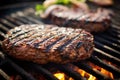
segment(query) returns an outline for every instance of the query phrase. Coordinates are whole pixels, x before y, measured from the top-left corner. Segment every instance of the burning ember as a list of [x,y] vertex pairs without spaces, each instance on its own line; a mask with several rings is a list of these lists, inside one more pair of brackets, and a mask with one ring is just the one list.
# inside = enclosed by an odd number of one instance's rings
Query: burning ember
[[[93,67],[93,70],[97,70],[101,72],[103,74],[111,78],[112,79],[114,79],[114,77],[112,73],[106,70],[105,69],[93,64],[94,63],[88,63],[92,66],[90,67]],[[109,64],[111,64],[111,63],[104,60],[106,62]],[[92,80],[93,80],[93,79],[92,78]],[[96,80],[96,79],[95,78],[95,80]]]
[[[85,80],[98,80],[97,77],[94,76],[89,73],[88,73],[85,71],[77,67],[78,66],[69,65],[70,69],[75,71],[79,73],[81,76],[85,78]],[[90,62],[87,63],[92,67],[92,68],[94,71],[98,71],[105,75],[114,80],[114,77],[112,73],[106,70],[105,69],[98,66]],[[68,76],[64,73],[56,70],[53,70],[55,72],[52,72],[52,70],[51,71],[55,77],[56,77],[60,80],[75,80],[73,78]],[[47,80],[45,78],[42,74],[33,72],[27,72],[34,76],[37,80]],[[16,74],[17,75],[13,75],[9,77],[11,78],[9,80],[21,80],[21,76]],[[108,62],[106,62],[110,64],[112,63]],[[9,79],[5,79],[7,80]]]
[[63,73],[55,73],[54,76],[58,78],[60,80],[65,80],[65,74]]
[[[93,64],[94,63],[89,63],[90,65],[93,69],[94,70],[100,71],[101,73],[111,78],[112,79],[114,79],[114,77],[112,73],[98,66]],[[98,79],[94,76],[81,69],[75,67],[75,71],[76,71],[82,75],[80,76],[82,76],[88,80],[96,80]],[[74,80],[74,79],[70,77],[68,79],[64,78],[67,76],[63,73],[59,72],[55,73],[54,76],[55,76],[60,80]],[[109,62],[109,64],[110,64],[110,63]]]
[[67,77],[64,73],[58,72],[59,73],[55,73],[54,76],[58,78],[60,80],[75,80],[73,78],[69,77]]

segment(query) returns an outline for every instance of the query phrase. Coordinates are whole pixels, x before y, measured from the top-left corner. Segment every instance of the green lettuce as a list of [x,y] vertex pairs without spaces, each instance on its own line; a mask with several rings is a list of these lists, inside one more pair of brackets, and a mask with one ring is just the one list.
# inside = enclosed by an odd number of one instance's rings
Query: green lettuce
[[[36,12],[36,15],[38,15],[42,13],[46,10],[46,7],[42,4],[37,4],[35,8]],[[55,4],[59,4],[68,6],[72,5],[72,0],[56,0]],[[75,1],[82,2],[86,2],[86,0],[77,0]]]

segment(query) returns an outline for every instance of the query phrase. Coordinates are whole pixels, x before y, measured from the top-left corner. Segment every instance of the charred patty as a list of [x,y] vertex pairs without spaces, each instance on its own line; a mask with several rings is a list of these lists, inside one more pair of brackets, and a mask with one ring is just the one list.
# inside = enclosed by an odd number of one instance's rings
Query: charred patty
[[50,20],[51,20],[52,24],[57,24],[55,25],[62,26],[76,28],[81,28],[87,30],[85,31],[94,32],[100,32],[105,31],[109,27],[111,22],[111,18],[110,16],[111,12],[108,10],[102,8],[98,8],[97,10],[92,11],[88,9],[73,8],[69,8],[65,6],[59,5],[53,5],[48,8],[46,10],[44,14],[45,14],[44,17]]
[[90,33],[85,31],[86,30],[79,29],[75,29],[62,27],[58,27],[54,25],[47,25],[37,24],[33,24],[31,25],[22,25],[13,29],[12,29],[6,34],[6,38],[3,42],[2,46],[3,50],[9,54],[10,55],[16,58],[23,60],[31,61],[36,63],[43,64],[50,62],[59,63],[75,62],[81,60],[88,58],[92,54],[94,45],[93,42],[93,37]]

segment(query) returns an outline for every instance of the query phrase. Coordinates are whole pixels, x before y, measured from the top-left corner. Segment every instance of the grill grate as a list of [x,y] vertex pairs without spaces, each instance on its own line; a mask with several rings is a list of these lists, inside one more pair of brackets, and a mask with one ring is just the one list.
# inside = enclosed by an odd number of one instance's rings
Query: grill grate
[[[108,31],[101,33],[93,34],[95,38],[95,47],[93,55],[88,59],[84,61],[82,61],[75,63],[71,63],[63,65],[54,64],[52,63],[44,65],[45,66],[32,63],[26,62],[28,63],[24,65],[30,67],[32,70],[34,67],[34,71],[35,71],[44,75],[46,79],[55,80],[57,80],[57,78],[53,76],[53,74],[48,70],[47,70],[46,66],[53,67],[54,67],[63,72],[67,75],[70,76],[76,80],[86,80],[86,78],[82,77],[79,73],[73,70],[69,67],[71,65],[79,67],[81,69],[82,69],[91,74],[100,80],[111,80],[111,78],[97,70],[95,70],[87,63],[90,62],[113,73],[115,79],[120,79],[119,75],[120,75],[120,54],[119,50],[120,48],[120,23],[119,25],[120,18],[119,11],[119,7],[112,7],[112,11],[113,10],[116,12],[114,17],[112,20],[111,27]],[[6,34],[8,30],[17,26],[24,24],[43,24],[43,22],[39,17],[34,15],[35,10],[34,12],[33,6],[26,7],[21,9],[19,8],[15,10],[10,9],[11,11],[10,13],[10,11],[2,16],[0,18],[0,40],[2,41],[4,38],[5,37],[4,34]],[[4,64],[10,64],[10,66],[14,68],[22,77],[23,78],[27,80],[35,80],[35,78],[28,73],[26,71],[22,65],[13,59],[8,57],[9,56],[2,57],[1,55],[3,55],[3,52],[1,52],[0,54],[0,67],[1,69]],[[104,61],[104,59],[110,62],[115,64],[116,65],[108,64],[108,63]],[[47,20],[45,23],[49,23]],[[1,48],[0,50],[2,51]],[[23,61],[22,63],[24,63]],[[31,3],[30,4],[31,6]]]

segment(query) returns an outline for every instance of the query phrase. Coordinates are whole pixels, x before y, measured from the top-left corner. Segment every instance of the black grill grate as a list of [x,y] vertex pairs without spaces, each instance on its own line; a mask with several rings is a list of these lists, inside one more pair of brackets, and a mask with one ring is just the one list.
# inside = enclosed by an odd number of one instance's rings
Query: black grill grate
[[[115,7],[111,7],[111,9],[115,11],[115,15],[112,20],[111,27],[110,29],[102,33],[93,34],[95,38],[95,47],[93,55],[88,59],[84,61],[82,61],[75,63],[71,63],[63,65],[54,64],[52,63],[44,65],[40,65],[32,63],[26,62],[28,63],[24,65],[33,69],[34,67],[34,71],[35,71],[44,75],[46,79],[51,80],[57,80],[57,78],[53,76],[53,75],[46,67],[46,66],[53,67],[54,67],[63,72],[67,75],[70,76],[76,80],[86,80],[86,78],[82,77],[79,73],[71,69],[69,66],[70,65],[80,67],[78,68],[82,69],[96,77],[99,80],[111,80],[111,78],[97,70],[95,70],[87,63],[90,62],[103,68],[113,73],[114,78],[116,79],[120,79],[120,56],[120,50],[119,52],[120,46],[120,22],[119,24],[120,18],[119,11],[119,7],[116,8],[116,5]],[[2,41],[4,38],[4,34],[10,29],[23,24],[43,24],[44,20],[43,22],[39,17],[34,15],[34,6],[26,6],[21,8],[21,6],[18,7],[18,8],[14,10],[13,8],[6,9],[9,11],[4,12],[6,13],[1,15],[3,16],[0,16],[0,40]],[[22,76],[25,80],[35,80],[35,78],[28,73],[26,71],[19,62],[15,61],[12,61],[15,59],[9,58],[7,57],[9,56],[2,57],[3,53],[1,49],[0,58],[0,67],[2,70],[2,66],[6,64],[8,64],[13,68],[14,68],[16,72]],[[106,60],[114,64],[116,65],[109,64],[103,60]],[[49,23],[49,21],[44,22],[47,23]],[[31,5],[31,4],[32,3],[28,4]],[[24,63],[23,61],[22,64]]]

